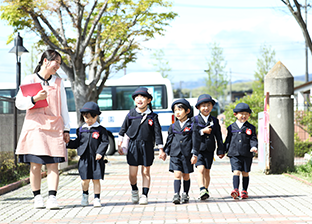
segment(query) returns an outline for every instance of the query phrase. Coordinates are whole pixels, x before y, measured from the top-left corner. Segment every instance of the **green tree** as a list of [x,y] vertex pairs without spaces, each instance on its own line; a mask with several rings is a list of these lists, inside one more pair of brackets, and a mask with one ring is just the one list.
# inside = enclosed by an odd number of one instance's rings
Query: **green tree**
[[[292,0],[294,1],[286,0],[281,0],[287,7],[297,22],[300,27],[301,30],[306,43],[309,48],[311,53],[312,53],[312,41],[308,30],[307,25],[304,20],[302,16],[302,13],[301,8],[305,7],[304,6],[297,1],[299,0]],[[306,6],[306,7],[310,7],[308,6],[310,5]]]
[[172,70],[170,66],[169,65],[169,60],[168,62],[165,58],[165,54],[163,49],[158,49],[154,51],[151,56],[152,61],[151,64],[155,67],[156,71],[160,73],[161,74],[163,78],[169,78],[169,76],[168,72],[169,72]]
[[233,114],[233,110],[237,104],[242,102],[246,103],[251,107],[252,113],[248,121],[253,124],[258,130],[258,113],[264,110],[264,77],[276,63],[275,56],[275,51],[269,47],[263,44],[260,49],[260,56],[257,60],[257,69],[254,75],[255,79],[252,84],[253,88],[253,93],[238,100],[233,103],[226,106],[224,114],[225,114],[226,118],[225,122],[226,126],[227,126],[234,122],[236,118]]
[[298,111],[298,109],[295,113],[295,118],[297,125],[298,125],[304,130],[312,137],[312,109],[310,106],[309,110],[305,111]]
[[246,96],[226,106],[225,109],[224,114],[226,118],[225,121],[225,125],[228,126],[234,122],[236,121],[236,117],[233,114],[233,110],[237,104],[242,102],[247,103],[250,107],[252,111],[249,121],[252,124],[258,129],[258,113],[264,110],[264,97],[263,93],[257,92],[253,92],[253,94],[251,95]]
[[265,76],[276,63],[277,62],[275,58],[275,50],[270,48],[272,47],[265,44],[262,44],[260,48],[260,58],[257,59],[257,70],[254,75],[255,80],[252,85],[252,88],[254,92],[255,92],[259,91],[263,93],[264,89],[264,78]]
[[[120,70],[125,67],[127,63],[135,61],[137,52],[142,48],[140,46],[143,41],[147,41],[153,38],[156,34],[163,35],[165,31],[164,27],[168,26],[170,21],[175,18],[177,14],[166,9],[172,4],[164,0],[138,0],[134,1],[126,0],[97,0],[93,1],[79,0],[75,1],[65,0],[3,0],[0,10],[1,14],[0,18],[6,21],[10,25],[14,27],[14,32],[25,29],[38,35],[40,39],[37,43],[42,49],[47,47],[59,51],[63,56],[64,62],[61,67],[68,77],[74,94],[77,111],[81,108],[86,101],[96,101],[103,88],[105,83],[111,72]],[[11,34],[8,42],[11,42],[14,34]],[[90,81],[85,82],[88,76]]]
[[24,73],[24,76],[26,76],[32,73],[33,73],[34,70],[37,65],[37,63],[36,65],[38,59],[36,58],[35,58],[34,54],[38,55],[38,51],[37,53],[34,45],[32,45],[30,49],[30,56],[29,60],[28,60],[24,63],[26,68],[23,73]]
[[223,49],[219,47],[219,44],[215,43],[213,43],[210,47],[211,55],[211,59],[207,61],[207,66],[208,68],[204,71],[206,72],[208,76],[206,79],[206,84],[208,91],[209,94],[213,97],[217,99],[221,98],[225,96],[225,90],[227,86],[228,82],[227,74],[225,71],[226,66],[226,62],[223,55]]

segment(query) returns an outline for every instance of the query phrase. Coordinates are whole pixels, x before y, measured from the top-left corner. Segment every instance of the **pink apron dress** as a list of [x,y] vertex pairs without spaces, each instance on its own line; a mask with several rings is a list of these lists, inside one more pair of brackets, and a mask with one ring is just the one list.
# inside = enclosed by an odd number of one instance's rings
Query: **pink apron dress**
[[[47,96],[48,107],[31,109],[27,110],[23,126],[18,143],[16,151],[16,154],[21,155],[30,154],[34,155],[39,156],[62,157],[67,158],[67,150],[63,138],[64,124],[63,119],[61,115],[61,93],[60,89],[61,85],[61,78],[56,78],[54,86],[43,86],[43,89],[47,91],[48,95]],[[35,75],[34,78],[35,81]]]

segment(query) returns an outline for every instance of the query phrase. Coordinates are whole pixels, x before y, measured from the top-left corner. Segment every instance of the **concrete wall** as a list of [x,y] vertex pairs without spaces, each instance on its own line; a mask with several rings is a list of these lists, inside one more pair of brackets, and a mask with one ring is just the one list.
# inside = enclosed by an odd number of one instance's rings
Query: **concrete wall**
[[[0,140],[0,152],[14,152],[14,115],[12,114],[0,114],[0,125],[1,129]],[[25,113],[20,113],[22,114],[18,114],[18,118],[17,127],[18,127],[17,132],[17,140],[19,137],[20,133],[23,123],[25,115]]]
[[[0,140],[0,154],[1,156],[1,152],[14,152],[14,114],[0,114],[0,125],[1,129]],[[17,141],[19,138],[24,119],[26,114],[24,113],[20,113],[22,114],[18,114],[18,118],[17,127],[18,125],[17,134]],[[68,161],[59,164],[59,169],[63,169],[67,167],[68,167]]]

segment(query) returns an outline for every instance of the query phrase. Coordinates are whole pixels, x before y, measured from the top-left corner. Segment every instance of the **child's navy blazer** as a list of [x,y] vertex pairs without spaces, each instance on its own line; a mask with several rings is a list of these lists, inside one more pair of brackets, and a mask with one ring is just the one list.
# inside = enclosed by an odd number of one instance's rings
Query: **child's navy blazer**
[[[208,122],[206,124],[205,122],[201,115],[198,115],[192,118],[194,125],[192,141],[193,143],[193,147],[196,151],[203,152],[214,152],[216,147],[216,141],[218,146],[217,151],[217,155],[220,155],[225,154],[221,132],[221,127],[220,127],[218,119],[210,115],[208,119]],[[208,134],[200,135],[200,130],[206,127],[211,125],[212,130],[210,134]]]
[[184,124],[182,128],[179,121],[177,121],[169,127],[168,131],[168,135],[166,143],[164,147],[164,151],[165,151],[167,155],[174,156],[178,156],[181,152],[185,157],[189,157],[193,154],[198,155],[197,151],[192,151],[192,137],[193,125],[190,119]]
[[103,156],[104,156],[107,150],[109,142],[108,137],[107,130],[101,125],[97,127],[91,127],[90,130],[87,128],[81,128],[81,127],[76,130],[77,138],[74,140],[69,140],[71,141],[67,144],[67,148],[70,148],[77,149],[77,154],[80,156],[84,154],[85,150],[89,147],[90,149],[90,154],[95,157],[97,153]]
[[253,157],[253,153],[249,151],[253,147],[258,147],[258,143],[255,126],[254,126],[247,121],[243,124],[242,128],[239,128],[235,121],[232,125],[230,125],[227,129],[228,133],[226,139],[224,143],[225,149],[228,154],[226,154],[230,157],[236,156]]
[[155,143],[155,141],[157,145],[162,145],[163,143],[161,128],[158,118],[158,115],[152,112],[153,113],[148,114],[145,120],[141,123],[142,116],[141,114],[137,112],[135,108],[132,108],[126,117],[123,123],[119,133],[120,136],[124,136],[124,134],[128,134],[127,135],[130,139],[141,140],[147,141]]

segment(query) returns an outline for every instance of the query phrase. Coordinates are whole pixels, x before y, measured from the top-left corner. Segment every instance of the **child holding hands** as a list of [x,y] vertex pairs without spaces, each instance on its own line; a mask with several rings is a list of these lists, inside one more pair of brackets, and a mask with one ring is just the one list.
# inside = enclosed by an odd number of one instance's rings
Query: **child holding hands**
[[101,190],[100,179],[104,179],[105,163],[103,159],[108,147],[109,142],[107,133],[106,129],[97,122],[98,117],[101,113],[99,107],[96,103],[92,102],[88,102],[80,109],[81,115],[80,120],[85,123],[76,130],[77,138],[74,140],[70,140],[66,147],[76,149],[77,147],[78,154],[80,157],[78,164],[78,168],[80,176],[82,180],[82,188],[83,192],[82,196],[81,205],[85,206],[89,204],[88,198],[90,193],[88,192],[90,180],[94,181],[93,182],[94,190],[94,207],[101,207],[100,194]]
[[[124,121],[119,133],[118,153],[122,155],[124,154],[123,147],[127,152],[127,162],[129,166],[129,178],[132,190],[132,202],[136,204],[144,205],[148,204],[148,194],[151,180],[150,173],[150,168],[153,163],[154,157],[154,149],[155,141],[159,149],[159,158],[166,160],[166,155],[163,149],[163,142],[160,123],[159,125],[158,115],[153,112],[151,102],[153,98],[148,89],[144,87],[140,87],[131,95],[135,103],[136,107],[130,110]],[[137,185],[137,180],[138,166],[142,164],[142,194],[139,199],[139,193]]]
[[184,99],[180,99],[173,102],[172,106],[172,110],[174,114],[177,119],[177,121],[169,127],[167,140],[164,149],[167,155],[170,155],[170,160],[169,171],[174,173],[174,191],[173,204],[180,204],[181,202],[180,192],[181,186],[181,180],[183,176],[183,185],[184,191],[182,194],[182,203],[189,203],[189,197],[188,193],[190,188],[190,173],[194,172],[193,166],[197,161],[197,152],[192,149],[192,133],[193,125],[190,118],[191,112],[191,107],[188,101]]
[[248,122],[251,112],[252,112],[248,104],[244,103],[240,103],[236,105],[233,111],[235,116],[237,120],[227,128],[227,136],[224,144],[227,154],[230,159],[233,175],[233,186],[234,190],[231,192],[231,196],[235,199],[238,199],[240,195],[239,191],[240,173],[243,176],[242,181],[243,188],[242,186],[241,199],[248,199],[248,193],[247,191],[249,183],[249,173],[251,168],[253,153],[257,152],[258,142],[257,140],[256,129],[253,125]]
[[222,137],[221,132],[221,128],[218,119],[210,115],[210,111],[211,112],[215,103],[215,102],[209,94],[203,94],[198,97],[198,100],[195,106],[201,113],[193,118],[194,125],[193,138],[193,147],[195,151],[198,151],[198,156],[197,161],[195,165],[198,170],[198,184],[200,187],[200,194],[199,199],[204,200],[208,199],[210,195],[208,189],[210,182],[210,170],[213,162],[214,156],[214,152],[216,148],[216,142],[218,147],[217,150],[217,154],[220,158],[224,158],[224,150]]

